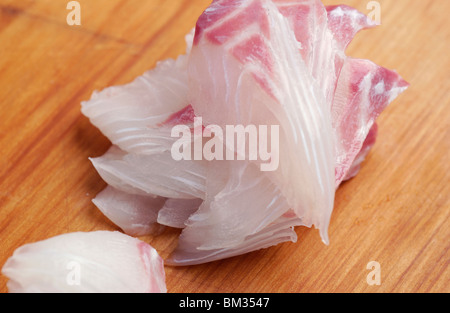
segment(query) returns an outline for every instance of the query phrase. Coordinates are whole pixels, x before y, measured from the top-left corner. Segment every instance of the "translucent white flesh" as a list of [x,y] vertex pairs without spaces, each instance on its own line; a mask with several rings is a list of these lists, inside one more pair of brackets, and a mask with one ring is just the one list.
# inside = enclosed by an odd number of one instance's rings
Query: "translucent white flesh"
[[293,228],[302,224],[298,218],[284,218],[282,217],[270,225],[259,232],[249,236],[240,244],[238,244],[230,248],[223,248],[203,250],[198,249],[196,245],[189,241],[184,241],[183,237],[180,237],[180,242],[177,249],[170,258],[166,260],[166,264],[176,266],[181,266],[192,265],[214,261],[248,253],[253,251],[270,247],[283,242],[297,242],[297,236]]
[[131,194],[117,190],[109,185],[92,200],[102,213],[123,230],[127,234],[131,236],[142,236],[152,234],[158,234],[163,228],[157,223],[158,213],[166,203],[166,198],[155,196],[149,196]]
[[146,293],[159,293],[166,292],[164,265],[156,250],[147,244],[137,239],[118,232],[98,231],[89,233],[79,232],[61,235],[38,242],[27,244],[17,249],[2,268],[2,274],[9,278],[7,285],[9,292],[14,293]]
[[[189,91],[190,101],[197,115],[202,116],[206,122],[221,125],[280,125],[280,134],[279,169],[268,174],[298,216],[307,224],[313,224],[320,229],[323,240],[328,243],[327,229],[334,202],[334,162],[333,137],[330,112],[324,96],[319,90],[299,52],[299,45],[287,19],[279,13],[272,1],[260,1],[267,14],[270,26],[270,39],[264,38],[265,44],[275,60],[273,73],[268,72],[256,62],[241,63],[230,52],[234,47],[254,35],[262,34],[257,25],[252,24],[235,38],[222,45],[213,44],[204,39],[192,48],[189,65],[190,86]],[[254,77],[255,73],[266,77],[271,87],[272,95],[262,89]]]
[[203,201],[202,199],[167,199],[162,208],[158,213],[157,222],[164,225],[176,228],[183,228],[186,226],[186,222],[192,214],[194,214],[199,208]]
[[189,199],[205,197],[205,168],[202,162],[190,161],[177,161],[173,159],[169,151],[153,154],[128,154],[113,145],[110,150],[104,155],[100,157],[91,159],[94,166],[103,179],[110,185],[117,189],[133,194],[144,195],[154,195],[168,198]]

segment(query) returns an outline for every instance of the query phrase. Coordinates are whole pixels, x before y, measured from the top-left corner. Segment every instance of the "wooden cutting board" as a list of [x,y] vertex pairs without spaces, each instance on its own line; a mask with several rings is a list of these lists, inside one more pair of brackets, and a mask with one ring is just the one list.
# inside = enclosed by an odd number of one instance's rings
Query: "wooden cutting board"
[[[380,134],[376,145],[365,162],[359,175],[338,189],[329,231],[331,245],[322,244],[317,229],[297,228],[298,242],[284,244],[229,259],[191,267],[166,267],[168,292],[450,292],[449,251],[449,236],[450,62],[450,0],[382,0],[380,4],[382,26],[359,34],[347,51],[350,56],[372,59],[376,63],[399,72],[412,85],[379,118]],[[81,26],[69,26],[66,21],[69,12],[66,0],[0,0],[0,148],[0,268],[18,246],[68,232],[118,229],[97,210],[90,200],[106,186],[87,159],[105,153],[110,143],[80,112],[80,102],[89,99],[93,91],[128,82],[154,66],[157,61],[178,55],[185,50],[184,36],[195,24],[196,19],[209,4],[209,0],[80,0]],[[175,246],[178,231],[167,230],[161,236],[141,238],[155,247],[166,258]],[[372,268],[366,266],[372,261],[379,262],[381,276],[380,285],[369,285],[367,280]],[[341,0],[367,14],[369,0]],[[7,292],[6,277],[0,275],[0,292]],[[339,3],[333,0],[325,4]]]

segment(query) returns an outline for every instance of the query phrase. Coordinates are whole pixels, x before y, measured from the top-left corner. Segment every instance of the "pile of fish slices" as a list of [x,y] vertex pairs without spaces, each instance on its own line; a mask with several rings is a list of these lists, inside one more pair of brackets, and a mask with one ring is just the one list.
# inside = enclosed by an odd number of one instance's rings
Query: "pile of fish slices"
[[[187,51],[176,59],[165,60],[127,85],[110,87],[93,94],[90,100],[82,103],[82,112],[113,144],[103,156],[91,159],[93,166],[108,185],[92,202],[123,231],[66,234],[19,248],[3,267],[2,273],[10,278],[8,287],[11,292],[77,292],[166,292],[164,265],[192,265],[231,257],[297,239],[295,226],[317,227],[324,243],[329,244],[328,228],[334,204],[335,192],[342,182],[355,176],[376,140],[378,115],[409,86],[397,73],[379,66],[370,61],[346,56],[345,49],[358,31],[376,26],[367,16],[348,6],[324,6],[320,0],[215,0],[199,18],[194,30],[186,36]],[[199,134],[205,147],[204,132],[217,139],[215,148],[237,154],[234,146],[211,135],[212,129],[225,129],[229,125],[277,125],[279,132],[270,145],[272,156],[278,156],[277,167],[269,171],[261,171],[262,159],[252,158],[246,150],[240,159],[174,158],[174,147],[181,138],[172,135],[175,127],[183,126],[191,134],[181,147],[193,147]],[[153,248],[134,237],[156,233],[162,226],[182,229],[176,250],[164,262]],[[68,284],[68,268],[75,270],[78,264],[82,274],[78,285],[74,271]]]

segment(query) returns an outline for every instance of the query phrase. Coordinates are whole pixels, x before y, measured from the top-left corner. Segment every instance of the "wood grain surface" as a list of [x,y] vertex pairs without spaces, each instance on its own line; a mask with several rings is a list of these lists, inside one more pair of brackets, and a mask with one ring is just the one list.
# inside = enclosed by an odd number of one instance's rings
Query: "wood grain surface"
[[[298,241],[207,264],[187,267],[165,267],[169,292],[428,292],[450,292],[449,252],[450,130],[450,0],[382,0],[381,5],[381,26],[360,33],[348,49],[350,56],[370,59],[378,64],[397,71],[412,85],[379,118],[380,133],[377,143],[365,162],[359,175],[339,188],[329,230],[331,245],[324,246],[316,229],[297,228]],[[90,200],[106,186],[87,159],[105,153],[111,143],[80,113],[80,102],[89,99],[93,91],[128,82],[155,66],[157,61],[178,55],[185,50],[184,36],[195,24],[197,18],[210,3],[205,0],[81,0],[81,26],[69,26],[66,22],[68,0],[0,0],[0,248],[0,268],[18,246],[68,232],[118,229],[97,210]],[[176,245],[178,231],[166,230],[162,235],[140,237],[155,247],[166,258]],[[370,286],[365,279],[370,271],[366,267],[373,260],[381,265],[381,284]],[[367,0],[328,1],[324,4],[346,3],[368,14]],[[0,292],[7,292],[6,277],[0,275]]]

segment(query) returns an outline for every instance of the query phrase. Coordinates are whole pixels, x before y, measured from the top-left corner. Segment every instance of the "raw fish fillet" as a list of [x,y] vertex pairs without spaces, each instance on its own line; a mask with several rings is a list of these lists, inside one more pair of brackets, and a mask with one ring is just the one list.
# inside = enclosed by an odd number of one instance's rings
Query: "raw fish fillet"
[[45,240],[25,245],[17,249],[2,268],[2,274],[9,278],[7,285],[9,292],[15,293],[167,293],[163,260],[151,246],[137,239],[118,232],[97,231],[88,233],[80,232],[61,235]]
[[335,138],[336,164],[336,186],[338,186],[346,176],[356,159],[361,150],[366,139],[377,118],[386,107],[391,102],[401,93],[407,89],[408,85],[397,73],[378,66],[371,61],[348,58],[343,66],[336,90],[332,109],[334,134]]
[[[187,52],[177,59],[163,62],[128,85],[110,88],[95,94],[92,99],[84,103],[82,111],[115,145],[103,157],[91,159],[105,182],[122,192],[147,197],[162,197],[168,199],[158,212],[157,223],[183,229],[177,247],[165,264],[186,265],[214,261],[297,239],[294,226],[318,227],[323,241],[329,243],[328,228],[334,204],[335,191],[343,181],[355,176],[376,140],[378,115],[409,85],[395,72],[381,67],[369,61],[346,57],[345,49],[359,31],[376,26],[366,15],[346,5],[325,7],[319,0],[214,0],[199,18],[194,31],[186,37]],[[246,151],[244,160],[190,160],[176,161],[169,155],[174,141],[169,130],[175,125],[187,125],[194,134],[194,117],[202,117],[205,132],[210,124],[224,128],[228,125],[279,125],[279,138],[269,133],[268,141],[279,139],[271,148],[278,158],[276,169],[261,172],[264,161],[252,159]],[[225,139],[221,144],[224,151],[231,149]],[[114,201],[114,195],[110,195],[103,203]],[[149,213],[155,211],[148,205]]]

